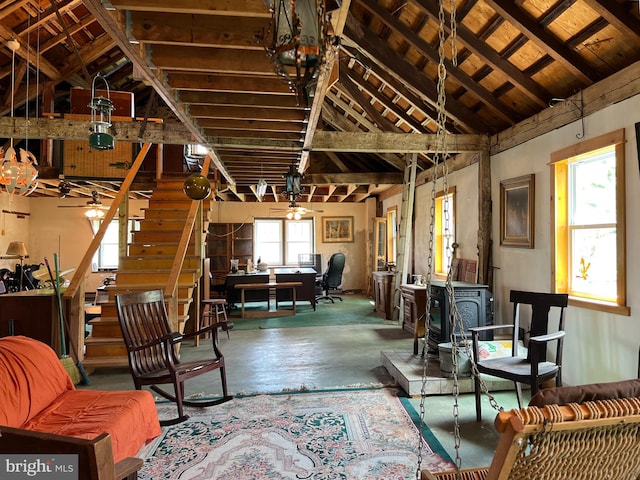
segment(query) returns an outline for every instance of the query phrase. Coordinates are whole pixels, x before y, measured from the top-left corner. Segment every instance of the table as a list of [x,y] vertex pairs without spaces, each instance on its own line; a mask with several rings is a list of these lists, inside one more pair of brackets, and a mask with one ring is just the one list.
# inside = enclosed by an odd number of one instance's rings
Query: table
[[[274,316],[296,315],[296,289],[302,286],[302,282],[270,282],[266,283],[240,283],[235,286],[241,290],[241,314],[242,318],[258,318]],[[247,290],[252,291],[267,291],[267,311],[253,312],[249,314],[245,313],[245,295]],[[278,310],[276,301],[276,310],[270,310],[269,291],[272,289],[276,291],[283,290],[290,290],[292,298],[292,310]]]
[[[237,274],[228,274],[226,277],[226,281],[227,301],[230,306],[240,303],[241,290],[237,286],[241,284],[254,283],[269,283],[269,272],[251,272],[253,273]],[[250,302],[265,302],[269,300],[269,291],[264,289],[258,290],[251,290],[246,293],[245,301]]]
[[[309,301],[315,312],[316,308],[316,278],[318,274],[314,268],[308,267],[303,267],[297,268],[274,268],[275,278],[277,283],[286,282],[301,282],[301,286],[296,289],[295,293],[298,301]],[[291,291],[287,289],[280,289],[276,291],[276,308],[279,301],[292,301]]]

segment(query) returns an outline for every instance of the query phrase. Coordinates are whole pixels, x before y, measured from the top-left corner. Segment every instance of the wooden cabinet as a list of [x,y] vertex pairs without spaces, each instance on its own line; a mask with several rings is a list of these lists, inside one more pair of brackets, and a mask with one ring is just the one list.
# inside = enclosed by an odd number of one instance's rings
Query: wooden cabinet
[[247,260],[253,259],[253,223],[238,224],[228,223],[211,223],[209,226],[209,234],[207,240],[207,256],[211,262],[211,271],[215,274],[227,273],[230,269],[230,263],[231,259],[239,259],[239,269],[246,270]]
[[392,287],[394,278],[393,272],[381,271],[379,272],[373,272],[373,293],[374,297],[375,311],[383,315],[385,319],[391,320],[393,313],[393,291]]
[[414,354],[418,355],[418,339],[424,337],[425,333],[426,299],[426,287],[409,284],[403,284],[401,287],[401,294],[403,301],[404,308],[403,313],[403,321],[402,328],[407,331],[413,334],[414,339],[413,350]]
[[0,295],[0,337],[12,335],[23,335],[41,341],[52,347],[60,356],[59,321],[59,313],[56,296],[52,294],[40,294],[38,290],[30,290],[15,293]]

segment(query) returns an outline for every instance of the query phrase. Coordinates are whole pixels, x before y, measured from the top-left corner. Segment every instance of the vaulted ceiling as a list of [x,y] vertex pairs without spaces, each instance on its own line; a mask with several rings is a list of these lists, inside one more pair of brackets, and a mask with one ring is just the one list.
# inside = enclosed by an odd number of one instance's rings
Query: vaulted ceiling
[[[106,78],[112,90],[134,92],[137,121],[129,128],[116,123],[116,140],[182,144],[202,143],[211,147],[219,200],[254,202],[256,182],[263,176],[271,188],[264,201],[281,201],[282,176],[292,164],[304,172],[305,202],[357,202],[402,183],[406,151],[418,152],[419,170],[429,170],[434,160],[430,134],[436,133],[440,11],[437,2],[430,0],[327,0],[334,37],[313,89],[301,99],[277,76],[263,46],[271,15],[264,0],[0,0],[0,100],[1,104],[0,139],[16,136],[17,117],[30,119],[27,138],[86,138],[86,124],[60,123],[70,111],[69,94],[72,87],[88,88],[98,72]],[[446,130],[469,144],[458,151],[485,148],[490,138],[560,102],[579,119],[585,104],[565,98],[579,98],[580,91],[640,61],[640,6],[637,0],[455,0],[455,23],[449,18],[451,0],[444,0]],[[79,196],[99,187],[106,196],[118,188],[118,182],[99,178],[70,178]],[[36,195],[57,195],[58,178],[43,171]],[[12,55],[5,43],[16,38],[22,44],[12,68]],[[42,157],[47,149],[34,146]],[[50,166],[60,162],[53,153]],[[13,97],[15,120],[10,118]]]

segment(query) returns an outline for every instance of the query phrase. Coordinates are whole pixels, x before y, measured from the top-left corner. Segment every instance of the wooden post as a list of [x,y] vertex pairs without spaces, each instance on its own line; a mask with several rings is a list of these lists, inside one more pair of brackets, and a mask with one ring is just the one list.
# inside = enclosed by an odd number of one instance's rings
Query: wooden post
[[[492,244],[491,235],[492,218],[491,205],[491,172],[490,157],[488,149],[478,152],[479,158],[478,165],[479,169],[478,176],[478,201],[479,223],[477,239],[478,258],[477,279],[478,283],[485,284],[489,281],[490,257],[490,253]],[[492,290],[492,285],[489,285],[489,289]]]

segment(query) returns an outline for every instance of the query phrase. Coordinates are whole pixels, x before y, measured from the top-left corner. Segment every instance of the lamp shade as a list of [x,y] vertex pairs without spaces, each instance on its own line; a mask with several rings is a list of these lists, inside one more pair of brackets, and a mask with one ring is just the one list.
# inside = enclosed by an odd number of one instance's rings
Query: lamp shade
[[10,242],[6,252],[7,255],[19,257],[24,257],[29,256],[24,242],[14,241],[16,242]]

